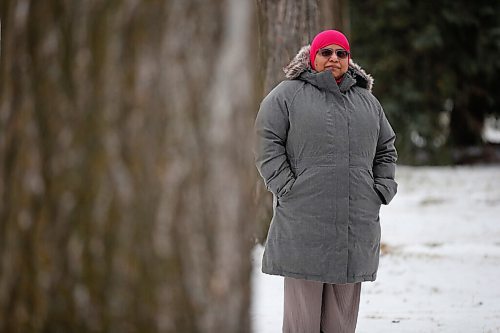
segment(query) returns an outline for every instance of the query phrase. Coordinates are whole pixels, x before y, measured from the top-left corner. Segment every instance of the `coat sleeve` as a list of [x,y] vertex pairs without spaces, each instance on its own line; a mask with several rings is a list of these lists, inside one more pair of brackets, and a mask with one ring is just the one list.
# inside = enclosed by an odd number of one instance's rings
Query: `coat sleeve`
[[256,166],[265,183],[267,189],[279,198],[287,193],[291,188],[295,180],[295,176],[291,169],[286,150],[286,144],[289,127],[289,120],[287,103],[284,97],[277,93],[275,88],[262,102],[255,123],[255,132],[256,136],[255,155]]
[[389,204],[397,192],[397,183],[394,181],[397,156],[397,152],[394,144],[396,136],[382,109],[380,111],[380,128],[376,151],[373,166],[373,172],[375,184],[375,188],[381,198],[383,204]]

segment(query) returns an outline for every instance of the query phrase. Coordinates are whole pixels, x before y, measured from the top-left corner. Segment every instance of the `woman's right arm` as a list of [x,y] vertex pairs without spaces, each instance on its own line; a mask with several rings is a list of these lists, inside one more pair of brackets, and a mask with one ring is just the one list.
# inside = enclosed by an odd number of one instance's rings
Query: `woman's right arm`
[[256,142],[255,153],[257,169],[264,180],[267,189],[279,198],[287,193],[291,188],[295,180],[295,176],[290,167],[286,151],[286,144],[289,127],[289,121],[288,106],[284,97],[277,93],[278,89],[274,89],[262,102],[255,122]]

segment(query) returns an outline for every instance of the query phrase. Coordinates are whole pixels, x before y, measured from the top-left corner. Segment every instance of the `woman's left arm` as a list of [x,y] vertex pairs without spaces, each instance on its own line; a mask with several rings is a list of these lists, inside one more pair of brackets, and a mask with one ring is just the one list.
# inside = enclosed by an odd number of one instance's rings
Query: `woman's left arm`
[[397,184],[395,180],[395,171],[397,156],[397,152],[394,144],[396,136],[382,109],[380,111],[380,128],[375,157],[373,163],[373,172],[375,184],[375,188],[381,198],[383,204],[389,204],[389,203],[395,195],[397,191]]

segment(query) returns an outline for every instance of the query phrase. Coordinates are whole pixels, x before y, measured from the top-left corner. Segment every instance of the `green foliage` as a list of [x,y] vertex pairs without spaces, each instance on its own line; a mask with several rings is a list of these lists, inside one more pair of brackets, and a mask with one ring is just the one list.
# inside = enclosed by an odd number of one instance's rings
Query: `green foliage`
[[388,116],[398,135],[397,145],[402,163],[449,163],[451,152],[455,147],[481,144],[481,129],[487,114],[500,115],[500,82],[496,77],[500,67],[500,2],[492,0],[462,1],[443,0],[433,1],[383,0],[351,1],[352,19],[352,50],[353,58],[375,76],[374,92],[381,101]]

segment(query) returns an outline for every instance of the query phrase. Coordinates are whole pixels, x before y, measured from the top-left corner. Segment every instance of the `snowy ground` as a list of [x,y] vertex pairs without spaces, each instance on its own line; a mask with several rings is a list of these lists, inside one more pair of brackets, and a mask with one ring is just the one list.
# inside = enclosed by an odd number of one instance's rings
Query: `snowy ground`
[[[500,332],[500,166],[487,167],[431,168],[399,167],[397,173],[399,188],[398,194],[389,206],[384,206],[381,211],[383,248],[377,281],[370,283],[363,283],[357,333],[413,332],[438,333]],[[255,333],[272,333],[281,332],[283,289],[283,278],[261,274],[262,247],[258,246],[254,251],[253,294],[252,316]]]

